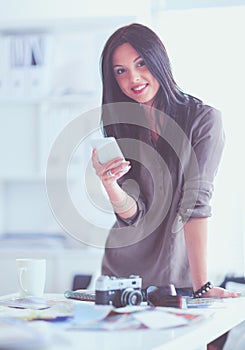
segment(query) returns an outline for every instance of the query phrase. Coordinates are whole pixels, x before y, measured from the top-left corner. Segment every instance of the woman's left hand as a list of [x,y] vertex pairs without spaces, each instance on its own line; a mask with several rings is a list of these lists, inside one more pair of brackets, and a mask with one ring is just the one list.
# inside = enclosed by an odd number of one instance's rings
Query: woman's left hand
[[240,297],[241,294],[237,292],[233,292],[223,288],[219,287],[214,287],[204,294],[203,295],[204,299],[206,297],[225,298],[235,298]]

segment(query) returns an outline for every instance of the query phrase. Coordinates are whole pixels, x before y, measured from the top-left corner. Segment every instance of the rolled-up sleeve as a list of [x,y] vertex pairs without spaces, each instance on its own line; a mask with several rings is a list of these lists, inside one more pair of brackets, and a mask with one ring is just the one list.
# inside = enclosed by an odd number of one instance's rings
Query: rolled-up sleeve
[[125,192],[135,200],[137,206],[137,210],[135,214],[132,216],[128,218],[122,218],[119,214],[115,214],[117,218],[117,226],[121,227],[126,225],[130,225],[137,226],[137,225],[147,212],[147,204],[146,206],[147,201],[144,196],[140,184],[137,184],[136,180],[129,179],[128,180],[126,176],[126,181],[124,177],[123,181],[119,181],[120,186],[125,190]]
[[181,217],[183,222],[185,222],[192,218],[208,217],[212,215],[210,202],[214,188],[214,179],[218,169],[224,146],[225,139],[221,115],[220,111],[210,107],[210,109],[205,113],[203,112],[196,116],[193,122],[192,128],[190,136],[192,154],[194,155],[198,170],[193,171],[193,165],[187,172],[187,176],[184,176],[184,180],[182,196],[178,212]]
[[141,219],[145,214],[145,205],[143,200],[142,199],[138,200],[140,199],[136,200],[137,209],[136,213],[132,216],[128,218],[122,218],[120,215],[116,214],[117,220],[118,225],[116,226],[122,227],[120,226],[130,225],[137,226],[137,225]]

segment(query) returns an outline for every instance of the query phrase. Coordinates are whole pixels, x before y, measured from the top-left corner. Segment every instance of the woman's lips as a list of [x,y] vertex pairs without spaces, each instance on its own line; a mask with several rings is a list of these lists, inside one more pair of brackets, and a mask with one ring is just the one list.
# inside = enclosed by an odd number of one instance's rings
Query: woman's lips
[[144,91],[148,84],[146,83],[147,84],[142,84],[132,87],[131,90],[136,94],[140,94]]

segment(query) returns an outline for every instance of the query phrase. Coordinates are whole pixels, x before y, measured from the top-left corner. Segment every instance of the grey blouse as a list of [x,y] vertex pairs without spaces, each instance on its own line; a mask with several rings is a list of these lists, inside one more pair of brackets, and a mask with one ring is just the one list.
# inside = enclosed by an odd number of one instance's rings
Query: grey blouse
[[224,136],[220,112],[198,100],[194,100],[186,115],[177,115],[174,119],[165,115],[160,136],[156,142],[152,138],[150,129],[138,123],[132,124],[130,128],[122,126],[120,133],[115,135],[127,159],[131,161],[132,169],[118,182],[129,195],[134,197],[137,203],[137,213],[132,217],[125,220],[118,216],[115,224],[108,235],[102,266],[102,274],[124,277],[134,274],[142,277],[144,287],[151,285],[164,285],[171,282],[178,288],[192,287],[188,258],[185,245],[183,224],[192,218],[211,217],[210,199],[213,191],[213,184],[224,146]]

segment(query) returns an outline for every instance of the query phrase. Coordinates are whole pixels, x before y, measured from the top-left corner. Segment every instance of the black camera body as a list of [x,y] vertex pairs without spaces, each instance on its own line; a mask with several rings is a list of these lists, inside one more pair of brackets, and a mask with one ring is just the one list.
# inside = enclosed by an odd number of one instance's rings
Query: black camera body
[[96,280],[95,291],[95,304],[102,305],[112,305],[116,307],[123,307],[129,305],[139,305],[143,301],[142,288],[142,278],[138,276],[131,275],[127,278],[119,278],[112,276],[102,275]]

